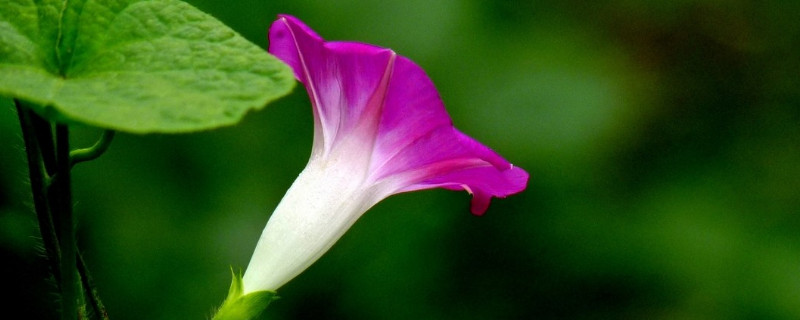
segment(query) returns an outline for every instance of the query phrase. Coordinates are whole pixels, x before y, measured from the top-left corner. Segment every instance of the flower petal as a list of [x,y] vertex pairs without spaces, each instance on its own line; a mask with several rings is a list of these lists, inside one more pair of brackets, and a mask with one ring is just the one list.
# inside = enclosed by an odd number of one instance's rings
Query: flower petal
[[[452,128],[452,122],[433,83],[421,68],[405,57],[398,57],[395,63],[384,105],[375,148],[375,157],[370,169],[380,175],[384,175],[398,170],[397,164],[392,161],[395,155],[438,128]],[[413,166],[417,164],[412,162],[399,165]]]
[[522,191],[527,185],[528,175],[525,171],[512,165],[490,149],[452,127],[443,126],[418,139],[393,156],[391,163],[393,171],[387,172],[385,177],[392,185],[401,187],[395,192],[404,192],[441,187],[453,190],[465,190],[473,195],[471,210],[473,214],[482,215],[488,207],[491,197],[504,197]]
[[395,63],[384,105],[371,168],[375,180],[388,179],[394,185],[401,188],[394,192],[401,192],[440,187],[451,189],[463,189],[473,194],[472,212],[477,215],[485,212],[491,197],[502,197],[522,191],[527,184],[528,174],[520,168],[515,168],[503,158],[485,146],[455,129],[434,84],[421,68],[405,57],[398,57]]
[[[361,129],[367,130],[372,136],[377,126],[377,117],[383,104],[386,83],[392,69],[395,53],[391,50],[366,44],[349,42],[326,42],[298,19],[288,15],[280,15],[278,20],[270,27],[270,46],[269,51],[292,67],[298,80],[306,86],[314,109],[315,123],[315,152],[329,153],[336,143],[354,130]],[[368,141],[368,146],[373,143]]]
[[484,213],[492,197],[503,197],[524,190],[529,175],[523,170],[515,167],[490,149],[455,129],[434,85],[423,69],[405,57],[398,56],[391,50],[354,42],[326,42],[298,19],[282,14],[270,29],[270,52],[290,65],[298,78],[307,87],[315,114],[315,140],[311,158],[329,156],[335,148],[349,149],[335,154],[349,154],[348,158],[365,166],[367,182],[375,185],[376,193],[386,196],[400,192],[440,187],[457,190],[465,190],[473,194],[472,213],[480,214]]
[[492,197],[505,197],[519,192],[525,188],[529,176],[527,172],[517,167],[512,167],[506,170],[500,171],[493,167],[486,166],[452,170],[448,173],[436,176],[432,178],[411,186],[406,191],[426,189],[440,187],[452,190],[465,190],[473,194],[473,198],[471,204],[471,212],[476,215],[482,215],[487,210]]

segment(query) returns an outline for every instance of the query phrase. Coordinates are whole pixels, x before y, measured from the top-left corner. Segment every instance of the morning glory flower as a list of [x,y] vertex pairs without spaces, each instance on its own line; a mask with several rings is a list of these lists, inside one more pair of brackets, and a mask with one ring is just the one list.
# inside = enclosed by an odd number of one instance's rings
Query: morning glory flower
[[292,67],[296,77],[307,89],[314,115],[314,137],[310,160],[272,214],[262,234],[243,278],[244,293],[260,291],[275,291],[307,268],[330,248],[358,218],[379,201],[397,193],[434,188],[464,190],[472,194],[471,212],[478,215],[487,211],[491,197],[503,197],[522,191],[527,185],[528,173],[514,166],[487,147],[455,129],[432,82],[418,65],[389,49],[353,42],[327,42],[297,18],[281,14],[269,29],[270,52]]

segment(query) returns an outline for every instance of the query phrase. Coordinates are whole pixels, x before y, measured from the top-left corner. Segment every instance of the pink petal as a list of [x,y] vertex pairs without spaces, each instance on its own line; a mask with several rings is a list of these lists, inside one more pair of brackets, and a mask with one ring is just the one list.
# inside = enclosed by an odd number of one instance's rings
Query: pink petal
[[465,190],[473,194],[472,213],[479,214],[485,212],[492,197],[502,197],[522,191],[526,186],[529,175],[523,170],[515,167],[490,149],[455,129],[436,89],[424,70],[405,57],[398,56],[391,50],[360,43],[344,42],[326,42],[298,19],[282,14],[270,29],[270,52],[291,66],[299,80],[306,85],[314,109],[315,119],[315,135],[314,152],[329,153],[340,141],[355,136],[366,153],[370,181],[387,189],[388,194],[439,187],[456,190]]
[[473,194],[472,212],[479,215],[486,211],[491,197],[502,197],[522,191],[527,183],[528,175],[523,169],[516,168],[490,149],[455,129],[449,116],[433,83],[421,68],[405,57],[397,57],[383,109],[371,170],[377,179],[394,176],[395,183],[404,184],[399,192],[441,187],[452,189],[463,189]]
[[[452,128],[452,121],[447,113],[438,93],[430,79],[421,68],[405,57],[398,57],[395,62],[394,69],[386,97],[375,148],[375,156],[371,169],[383,176],[399,171],[406,170],[425,160],[412,157],[405,157],[399,164],[392,160],[396,155],[406,148],[429,135],[438,128]],[[445,141],[432,141],[431,143],[442,143]]]
[[[286,15],[280,15],[278,20],[270,27],[270,53],[281,59],[292,67],[298,80],[306,86],[314,109],[316,128],[315,150],[330,151],[339,138],[362,126],[367,126],[366,130],[374,131],[377,124],[377,116],[382,105],[382,82],[388,80],[387,74],[391,71],[391,65],[395,55],[391,50],[360,43],[342,42],[325,42],[315,33],[296,18]],[[320,128],[323,141],[319,140]],[[322,142],[322,146],[317,145]]]
[[473,195],[471,210],[476,215],[482,215],[488,207],[491,197],[503,197],[525,190],[529,174],[520,168],[515,167],[490,149],[452,127],[442,127],[417,140],[395,156],[392,163],[404,165],[394,167],[397,171],[392,174],[397,181],[405,185],[399,192],[403,192],[440,187],[453,190],[465,190]]

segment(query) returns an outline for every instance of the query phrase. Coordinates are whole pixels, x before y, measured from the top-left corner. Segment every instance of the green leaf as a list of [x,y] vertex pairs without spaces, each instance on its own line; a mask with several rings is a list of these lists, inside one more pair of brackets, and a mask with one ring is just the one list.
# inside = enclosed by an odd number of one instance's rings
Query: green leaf
[[237,123],[248,111],[262,108],[269,102],[288,93],[295,84],[291,69],[214,18],[183,2],[175,0],[5,0],[0,9],[0,94],[29,101],[39,106],[36,111],[51,120],[82,123],[114,130],[138,133],[160,132],[169,133],[203,130]]
[[243,285],[241,273],[235,273],[232,269],[232,283],[227,297],[223,304],[214,316],[212,320],[246,320],[257,319],[260,314],[266,309],[271,302],[277,299],[276,293],[272,291],[256,291],[243,296]]

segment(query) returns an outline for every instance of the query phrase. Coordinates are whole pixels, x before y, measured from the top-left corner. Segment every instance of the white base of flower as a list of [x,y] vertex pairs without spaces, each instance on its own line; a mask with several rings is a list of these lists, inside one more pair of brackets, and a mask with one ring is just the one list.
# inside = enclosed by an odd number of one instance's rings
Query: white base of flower
[[364,183],[365,174],[363,166],[349,161],[352,155],[344,155],[340,157],[328,157],[324,160],[312,159],[287,192],[270,218],[259,240],[243,279],[244,285],[244,294],[264,290],[275,291],[307,268],[327,251],[352,225],[362,214],[381,199],[369,185]]

